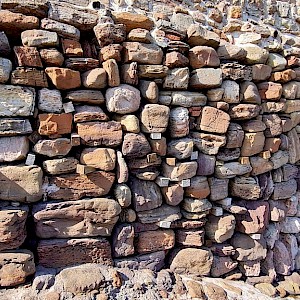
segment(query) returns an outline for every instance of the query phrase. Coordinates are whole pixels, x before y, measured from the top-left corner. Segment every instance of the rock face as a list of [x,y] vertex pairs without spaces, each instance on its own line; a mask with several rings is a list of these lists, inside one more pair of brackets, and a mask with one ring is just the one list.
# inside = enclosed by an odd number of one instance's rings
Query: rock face
[[85,238],[81,239],[56,239],[44,240],[40,241],[37,247],[38,256],[39,262],[42,266],[47,267],[52,267],[59,268],[64,267],[70,265],[88,263],[98,263],[108,265],[112,265],[112,260],[109,242],[104,238]]
[[[36,234],[41,238],[57,238],[80,237],[106,236],[110,235],[114,225],[117,222],[121,209],[119,205],[115,200],[104,198],[95,198],[76,201],[70,201],[51,203],[37,204],[33,212],[36,228]],[[76,214],[76,218],[72,217]]]
[[0,263],[1,267],[0,276],[1,280],[0,281],[0,287],[9,287],[18,285],[24,283],[27,277],[35,273],[35,267],[33,253],[28,250],[12,250],[8,251],[0,252]]

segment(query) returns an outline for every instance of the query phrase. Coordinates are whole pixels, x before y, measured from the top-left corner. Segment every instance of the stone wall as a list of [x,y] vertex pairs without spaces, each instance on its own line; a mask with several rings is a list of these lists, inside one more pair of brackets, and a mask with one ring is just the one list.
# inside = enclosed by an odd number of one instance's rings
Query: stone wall
[[0,287],[16,286],[35,273],[36,266],[56,269],[89,262],[130,268],[159,270],[164,267],[176,272],[236,279],[243,277],[250,282],[272,281],[300,268],[298,245],[300,226],[299,193],[300,125],[300,38],[295,34],[299,30],[298,3],[281,1],[238,1],[213,3],[209,1],[177,3],[143,1],[133,2],[44,1],[3,0],[0,15],[0,231]]

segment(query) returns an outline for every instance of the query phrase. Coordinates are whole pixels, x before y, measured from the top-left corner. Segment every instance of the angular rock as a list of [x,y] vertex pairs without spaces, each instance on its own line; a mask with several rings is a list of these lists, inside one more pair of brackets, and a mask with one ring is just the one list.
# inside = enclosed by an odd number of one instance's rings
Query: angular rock
[[125,32],[126,25],[122,24],[102,23],[97,25],[93,28],[94,32],[100,46],[101,47],[103,47],[112,44],[117,44],[121,43],[125,40],[126,36],[126,30]]
[[277,200],[286,199],[291,197],[296,193],[297,189],[297,184],[295,179],[290,179],[290,180],[283,182],[279,182],[274,184],[274,190],[273,194],[272,199]]
[[39,110],[50,113],[60,113],[62,110],[63,106],[61,93],[57,90],[52,90],[45,88],[44,88],[38,91],[38,106]]
[[83,86],[87,88],[96,89],[101,89],[106,87],[107,85],[107,75],[106,71],[102,68],[97,68],[87,71],[81,75],[82,81]]
[[36,166],[26,166],[19,165],[15,166],[0,166],[0,184],[1,182],[0,199],[3,200],[10,201],[27,202],[29,203],[39,201],[42,197],[42,181],[43,173],[40,167]]
[[222,82],[222,74],[221,69],[205,68],[201,69],[196,69],[194,75],[192,72],[192,75],[190,79],[190,83],[189,83],[191,88],[199,89],[208,88],[213,88],[221,86]]
[[184,190],[182,186],[178,184],[172,184],[167,187],[163,187],[161,188],[162,194],[167,204],[173,206],[177,206],[183,199],[184,194]]
[[226,137],[217,135],[204,133],[192,132],[191,135],[194,141],[195,146],[201,151],[205,154],[212,155],[216,155],[218,152],[220,147],[224,146],[226,143]]
[[128,158],[130,159],[131,158],[142,157],[150,153],[151,152],[151,148],[149,143],[145,136],[143,134],[127,133],[124,136],[122,147],[122,154]]
[[264,145],[265,137],[263,132],[257,132],[255,133],[245,133],[245,135],[243,143],[241,150],[241,155],[244,156],[251,156],[263,151],[264,147]]
[[47,67],[60,67],[62,66],[64,62],[64,58],[62,54],[57,50],[54,48],[50,48],[48,49],[41,49],[40,51],[40,55],[43,62]]
[[1,31],[0,32],[0,55],[3,56],[7,56],[9,55],[11,50],[9,42],[5,33]]
[[33,149],[34,152],[38,154],[43,155],[50,157],[61,157],[67,155],[70,151],[72,147],[70,139],[64,138],[57,138],[59,139],[49,140],[41,140],[36,143]]
[[203,106],[206,104],[207,98],[204,94],[196,92],[182,91],[174,92],[172,92],[172,100],[171,105],[176,105],[184,107],[194,107]]
[[251,172],[252,168],[250,164],[241,164],[238,162],[230,162],[226,163],[222,164],[224,165],[218,166],[216,167],[215,172],[216,176],[221,179],[232,178],[236,176],[238,176],[246,174],[250,172]]
[[230,122],[230,118],[228,114],[218,109],[211,107],[207,106],[205,107],[204,107],[202,111],[202,115],[200,119],[200,129],[204,131],[215,133],[226,133],[227,130]]
[[198,46],[191,48],[189,51],[189,58],[190,64],[193,69],[197,69],[205,66],[210,67],[217,67],[220,65],[220,61],[216,51],[213,48],[205,46]]
[[179,68],[169,69],[166,77],[163,84],[163,88],[168,89],[173,89],[184,90],[188,88],[189,80],[189,71],[188,67],[184,67],[186,68]]
[[247,52],[245,60],[246,65],[247,64],[265,64],[269,56],[269,54],[268,50],[262,48],[256,45],[252,44],[245,44],[241,47]]
[[29,210],[27,206],[21,206],[17,207],[9,206],[3,206],[0,211],[1,223],[0,230],[1,234],[0,247],[1,251],[9,249],[13,249],[17,248],[22,245],[26,237],[26,229],[25,225]]
[[57,33],[44,30],[32,29],[34,30],[26,30],[22,32],[21,37],[22,43],[24,46],[35,47],[41,47],[39,48],[46,47],[57,47],[59,42],[58,39]]
[[118,215],[121,213],[121,208],[115,200],[104,198],[94,198],[92,199],[86,199],[78,201],[51,202],[45,203],[41,203],[35,206],[33,210],[34,219],[36,226],[36,233],[39,238],[56,238],[79,237],[110,236],[113,228],[118,219]]
[[208,221],[205,226],[205,232],[209,239],[213,241],[218,243],[222,243],[226,241],[232,237],[234,233],[236,222],[235,217],[232,215],[226,214],[222,215],[224,216],[218,217],[211,215],[208,217]]
[[172,181],[180,181],[184,179],[188,179],[194,177],[196,174],[198,165],[197,162],[181,162],[183,163],[178,163],[174,166],[170,166],[165,163],[163,164],[162,171],[162,175],[168,178]]
[[211,177],[207,180],[209,181],[210,191],[210,200],[213,201],[221,200],[227,197],[228,195],[228,187],[229,179],[222,179]]
[[277,83],[269,82],[265,82],[257,84],[258,90],[262,100],[272,100],[276,101],[279,100],[282,94],[282,85]]
[[50,8],[48,12],[48,18],[54,20],[71,25],[83,31],[87,31],[92,29],[97,24],[98,16],[97,11],[91,10],[93,9],[83,8],[65,3],[55,2],[50,2]]
[[275,270],[277,274],[285,275],[289,275],[291,271],[292,267],[292,260],[289,252],[285,245],[280,241],[279,240],[275,242],[273,250],[274,256],[274,260],[273,258]]
[[13,48],[17,59],[18,65],[24,67],[43,67],[40,55],[36,47],[26,47],[16,46]]
[[1,268],[0,275],[1,280],[0,281],[0,287],[9,287],[16,286],[25,282],[27,277],[34,274],[35,270],[34,257],[32,252],[28,250],[11,250],[9,251],[5,251],[0,253],[0,264]]
[[230,189],[231,195],[240,198],[248,200],[257,200],[260,196],[261,191],[260,186],[257,179],[252,177],[245,177],[239,176],[241,177],[236,177],[231,180],[230,185]]
[[120,85],[120,81],[119,70],[117,63],[115,59],[111,59],[104,61],[102,64],[107,74],[108,78],[108,85],[111,87],[115,87]]
[[[119,224],[121,225],[117,225],[114,231],[113,236],[112,248],[113,256],[116,257],[121,257],[128,256],[134,254],[135,250],[133,242],[134,242],[134,228],[132,225],[128,224]],[[108,247],[110,248],[110,244]]]
[[47,30],[52,31],[57,33],[60,37],[69,39],[78,40],[80,39],[80,31],[75,27],[74,26],[59,22],[55,20],[46,18],[41,20],[41,28]]
[[50,177],[49,176],[48,183],[44,187],[45,191],[50,199],[59,200],[76,200],[80,199],[84,197],[96,197],[108,194],[110,190],[115,179],[114,173],[112,173],[101,171],[95,171],[86,175],[76,174],[68,174]]
[[81,154],[80,159],[80,163],[81,163],[94,168],[97,168],[104,171],[110,171],[114,170],[116,163],[116,155],[115,150],[107,148],[84,148]]
[[176,231],[176,243],[182,246],[191,247],[201,247],[204,243],[204,230],[194,229],[187,230],[183,229],[179,229],[177,230]]
[[106,265],[112,265],[112,260],[110,246],[109,242],[104,238],[84,238],[82,239],[58,239],[42,240],[38,242],[37,249],[37,254],[40,265],[47,268],[60,268],[76,264],[95,263]]
[[80,73],[78,71],[74,71],[67,68],[47,67],[45,70],[46,73],[55,87],[58,89],[64,90],[73,89],[80,87],[81,83]]
[[78,123],[77,125],[78,133],[83,143],[84,144],[90,146],[104,146],[113,147],[121,144],[122,140],[122,130],[120,122],[110,121],[108,122],[94,122]]
[[164,64],[169,68],[186,67],[189,65],[189,59],[185,56],[179,52],[173,51],[172,52],[166,53]]
[[43,169],[48,173],[52,175],[55,175],[67,173],[71,173],[75,171],[78,163],[78,162],[79,161],[72,157],[66,157],[68,158],[55,159],[51,160],[47,160],[43,161]]
[[131,113],[137,111],[140,105],[140,101],[141,99],[139,90],[131,86],[124,84],[121,85],[117,87],[109,88],[106,92],[106,105],[109,112],[115,112],[121,114],[126,114]]
[[167,154],[175,157],[179,159],[184,159],[190,157],[192,153],[193,149],[193,143],[192,139],[188,138],[183,138],[175,140],[174,140],[167,144]]
[[254,118],[259,115],[260,110],[260,106],[252,104],[238,104],[230,107],[229,112],[228,112],[231,118],[235,120],[246,120]]
[[10,162],[25,159],[29,151],[29,141],[27,137],[25,136],[19,136],[15,137],[1,137],[0,140],[0,162]]
[[209,275],[213,260],[213,254],[208,250],[191,248],[187,248],[175,252],[171,260],[170,269],[175,272],[181,274],[193,274],[202,276]]
[[67,92],[65,99],[76,103],[83,103],[95,105],[103,104],[105,101],[104,97],[101,91],[91,90],[75,90],[77,91],[73,91]]
[[0,58],[0,83],[5,83],[9,80],[12,69],[12,64],[10,60],[5,58]]
[[146,211],[159,207],[162,203],[162,196],[159,188],[157,184],[153,182],[136,179],[132,178],[130,183],[130,187],[132,192],[132,196],[133,204],[135,211],[139,212]]
[[219,36],[215,33],[206,29],[199,24],[194,24],[190,25],[187,31],[188,40],[188,44],[191,46],[209,46],[215,48],[219,46],[220,40]]
[[117,184],[114,190],[114,195],[116,199],[119,203],[122,208],[127,207],[131,204],[132,193],[131,192],[130,188],[125,184]]
[[30,123],[28,119],[8,118],[1,118],[0,121],[0,136],[11,136],[22,135],[32,133],[32,128]]
[[169,230],[162,230],[148,231],[142,232],[137,235],[136,250],[139,254],[144,254],[146,253],[159,251],[163,250],[167,250],[173,248],[175,244],[175,234],[173,230],[167,229]]
[[189,198],[185,198],[182,206],[185,211],[192,213],[201,213],[211,209],[212,208],[212,204],[206,199],[199,199]]
[[170,134],[172,138],[177,138],[186,136],[189,132],[189,112],[187,108],[179,107],[177,107],[170,110],[169,124]]
[[39,126],[38,131],[40,135],[45,135],[49,136],[54,135],[60,135],[67,134],[71,133],[72,127],[72,121],[73,117],[71,113],[66,113],[68,114],[39,114]]

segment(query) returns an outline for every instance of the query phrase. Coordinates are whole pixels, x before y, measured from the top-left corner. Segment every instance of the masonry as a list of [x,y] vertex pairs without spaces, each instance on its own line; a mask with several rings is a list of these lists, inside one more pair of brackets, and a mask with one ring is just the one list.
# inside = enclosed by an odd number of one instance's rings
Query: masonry
[[300,268],[299,236],[300,230],[299,191],[300,127],[300,68],[299,7],[292,1],[236,1],[230,5],[222,1],[214,4],[208,1],[181,4],[145,1],[114,3],[94,1],[37,1],[2,0],[0,15],[0,109],[0,287],[16,286],[31,278],[38,267],[57,269],[85,263],[158,271],[165,267],[177,273],[271,282]]

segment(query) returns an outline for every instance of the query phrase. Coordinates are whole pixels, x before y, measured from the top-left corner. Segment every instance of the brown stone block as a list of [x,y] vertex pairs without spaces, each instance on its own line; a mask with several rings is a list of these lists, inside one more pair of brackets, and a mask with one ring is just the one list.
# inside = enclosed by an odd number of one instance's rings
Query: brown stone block
[[15,54],[17,58],[18,65],[24,67],[43,67],[40,55],[36,47],[29,47],[15,46],[13,49]]
[[48,87],[48,84],[46,75],[44,71],[42,70],[38,70],[34,68],[25,68],[19,67],[13,71],[11,75],[11,83],[15,85],[19,85],[17,84],[29,86],[44,87]]
[[66,113],[68,114],[39,114],[39,121],[40,123],[38,131],[40,135],[49,135],[47,136],[56,135],[60,135],[67,134],[71,133],[72,129],[72,123],[73,117],[71,113]]

